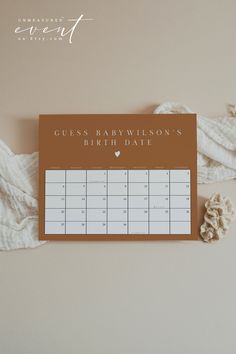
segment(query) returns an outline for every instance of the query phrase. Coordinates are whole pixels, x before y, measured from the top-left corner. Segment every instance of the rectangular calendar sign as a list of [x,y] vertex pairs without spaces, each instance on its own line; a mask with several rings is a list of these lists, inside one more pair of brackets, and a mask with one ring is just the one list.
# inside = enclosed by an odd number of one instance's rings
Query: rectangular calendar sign
[[147,115],[100,114],[85,115],[40,115],[39,122],[39,240],[181,240],[190,240],[197,239],[197,177],[196,118],[196,114],[169,114]]

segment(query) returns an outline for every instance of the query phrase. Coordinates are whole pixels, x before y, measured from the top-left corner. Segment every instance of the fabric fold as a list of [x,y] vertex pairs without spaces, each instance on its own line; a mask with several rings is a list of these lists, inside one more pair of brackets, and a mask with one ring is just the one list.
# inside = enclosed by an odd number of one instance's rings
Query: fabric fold
[[[207,183],[218,182],[236,178],[236,117],[230,117],[208,118],[197,114],[197,139],[198,161],[198,183]],[[168,113],[193,113],[188,107],[174,102],[165,102],[157,107],[154,111],[153,114]]]
[[37,198],[38,190],[37,185],[38,157],[38,153],[28,154],[14,154],[3,141],[0,140],[0,250],[9,250],[21,248],[33,248],[45,243],[38,240],[38,202]]

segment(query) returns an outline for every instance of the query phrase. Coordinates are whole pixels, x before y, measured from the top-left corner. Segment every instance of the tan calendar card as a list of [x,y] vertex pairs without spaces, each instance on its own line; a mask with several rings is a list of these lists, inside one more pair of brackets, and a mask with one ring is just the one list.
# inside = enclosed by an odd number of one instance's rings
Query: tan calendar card
[[39,240],[187,240],[198,239],[197,224],[197,158],[196,135],[196,114],[162,114],[156,115],[138,114],[96,114],[90,115],[83,114],[79,115],[40,115],[39,120]]

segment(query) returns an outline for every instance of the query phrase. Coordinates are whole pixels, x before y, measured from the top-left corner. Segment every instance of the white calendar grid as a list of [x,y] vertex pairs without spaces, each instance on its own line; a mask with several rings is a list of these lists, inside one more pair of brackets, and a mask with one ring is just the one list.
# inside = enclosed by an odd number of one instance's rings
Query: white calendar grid
[[45,234],[122,234],[191,234],[191,171],[187,169],[162,169],[144,170],[139,169],[123,170],[45,170]]

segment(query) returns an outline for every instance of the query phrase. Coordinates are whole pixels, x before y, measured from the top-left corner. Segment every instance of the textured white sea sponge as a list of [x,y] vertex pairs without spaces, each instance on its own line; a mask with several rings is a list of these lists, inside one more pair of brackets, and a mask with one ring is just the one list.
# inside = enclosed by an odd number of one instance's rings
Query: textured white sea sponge
[[232,202],[229,198],[223,196],[219,193],[215,193],[205,202],[206,211],[204,217],[204,222],[200,228],[200,234],[202,238],[206,242],[210,242],[218,240],[224,237],[231,223],[235,216],[235,210],[234,206]]

